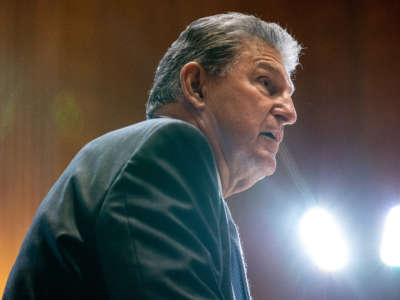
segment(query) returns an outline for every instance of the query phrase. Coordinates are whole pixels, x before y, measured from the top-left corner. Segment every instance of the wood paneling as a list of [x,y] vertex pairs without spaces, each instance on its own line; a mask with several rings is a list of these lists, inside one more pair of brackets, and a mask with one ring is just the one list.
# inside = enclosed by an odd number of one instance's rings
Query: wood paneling
[[[400,141],[397,130],[400,126],[397,72],[400,66],[397,53],[400,42],[399,4],[395,1],[291,1],[287,0],[257,1],[194,1],[174,0],[154,2],[144,1],[47,0],[25,1],[3,0],[0,4],[0,202],[0,292],[37,207],[51,186],[78,150],[90,140],[106,132],[144,119],[144,107],[154,71],[164,51],[189,22],[198,17],[226,11],[241,11],[255,14],[267,20],[275,21],[289,28],[306,48],[301,67],[296,74],[296,93],[294,98],[299,116],[298,124],[288,130],[285,144],[286,154],[280,159],[277,173],[248,191],[231,199],[230,204],[240,227],[248,263],[248,270],[255,299],[396,299],[400,296],[397,271],[383,269],[378,260],[378,247],[384,214],[392,204],[399,202]],[[318,201],[336,210],[352,240],[354,255],[352,269],[339,275],[322,275],[311,266],[296,241],[296,219],[312,201]]]

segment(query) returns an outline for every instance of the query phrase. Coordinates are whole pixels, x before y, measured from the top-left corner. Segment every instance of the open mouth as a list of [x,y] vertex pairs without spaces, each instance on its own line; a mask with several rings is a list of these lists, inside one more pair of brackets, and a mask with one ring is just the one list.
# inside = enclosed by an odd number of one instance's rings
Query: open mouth
[[274,140],[276,140],[276,138],[272,133],[268,132],[264,132],[260,134],[268,137]]

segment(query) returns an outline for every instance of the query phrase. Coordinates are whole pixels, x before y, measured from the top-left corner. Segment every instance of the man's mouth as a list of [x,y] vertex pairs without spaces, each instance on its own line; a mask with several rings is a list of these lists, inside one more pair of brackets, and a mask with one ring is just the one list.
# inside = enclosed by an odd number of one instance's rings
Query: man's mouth
[[268,137],[276,141],[276,139],[275,135],[270,132],[263,132],[260,134]]

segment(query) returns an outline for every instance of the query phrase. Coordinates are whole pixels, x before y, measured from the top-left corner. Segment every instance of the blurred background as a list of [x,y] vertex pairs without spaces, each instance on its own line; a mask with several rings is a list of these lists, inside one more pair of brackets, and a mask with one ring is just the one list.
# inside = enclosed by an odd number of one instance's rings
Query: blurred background
[[[400,2],[386,0],[376,1],[364,0],[308,1],[272,0],[267,1],[237,0],[222,1],[208,0],[197,1],[179,0],[154,1],[46,0],[29,1],[1,0],[0,6],[0,294],[24,236],[42,199],[78,150],[90,140],[109,131],[143,120],[145,104],[156,66],[169,45],[193,19],[230,10],[254,14],[266,20],[277,22],[287,28],[305,47],[300,66],[295,75],[296,92],[294,98],[299,118],[296,125],[288,129],[275,174],[247,191],[228,200],[239,227],[246,257],[251,288],[255,299],[400,299],[400,271],[383,265],[379,259],[379,249],[385,216],[393,205],[400,203],[400,141],[398,132],[400,107],[399,86]],[[351,246],[350,262],[347,268],[337,273],[323,273],[314,266],[299,243],[297,222],[307,208],[316,204],[326,206],[340,222]]]

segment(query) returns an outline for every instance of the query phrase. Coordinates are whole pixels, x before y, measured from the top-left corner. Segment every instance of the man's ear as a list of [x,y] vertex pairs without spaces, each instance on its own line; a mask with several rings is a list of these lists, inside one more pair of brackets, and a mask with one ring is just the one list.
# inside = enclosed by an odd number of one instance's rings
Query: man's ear
[[207,73],[204,69],[199,63],[195,62],[189,62],[181,69],[180,76],[181,87],[183,93],[184,99],[196,109],[203,109],[205,105],[204,99],[204,92]]

